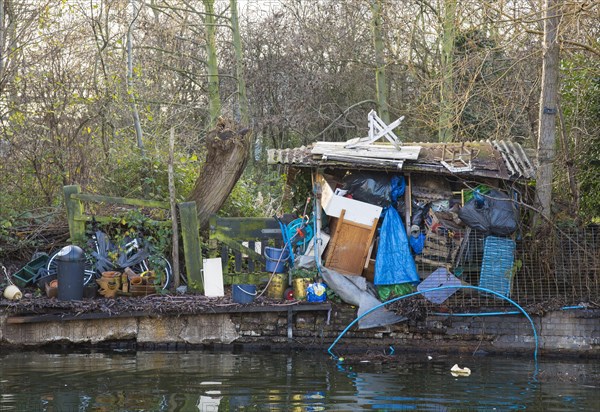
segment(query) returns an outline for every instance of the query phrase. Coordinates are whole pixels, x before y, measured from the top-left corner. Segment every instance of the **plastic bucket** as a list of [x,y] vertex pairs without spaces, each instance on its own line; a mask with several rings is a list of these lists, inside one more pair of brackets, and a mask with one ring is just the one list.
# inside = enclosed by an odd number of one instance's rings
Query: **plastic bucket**
[[285,265],[289,257],[289,251],[287,248],[281,249],[269,247],[265,247],[264,253],[266,259],[266,263],[265,267],[267,272],[278,273],[283,273],[285,270]]
[[252,303],[256,295],[256,285],[248,284],[232,284],[232,298],[235,303],[245,304]]
[[267,296],[274,299],[283,299],[285,290],[287,287],[287,275],[279,274],[274,274],[271,279],[266,292]]

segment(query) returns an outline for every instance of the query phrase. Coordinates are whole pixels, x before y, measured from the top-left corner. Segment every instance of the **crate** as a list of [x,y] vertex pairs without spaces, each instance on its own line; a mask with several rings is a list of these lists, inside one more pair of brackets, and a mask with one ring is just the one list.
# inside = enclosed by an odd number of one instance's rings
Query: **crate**
[[508,297],[511,291],[516,244],[512,239],[489,236],[485,238],[484,251],[480,276],[480,287],[486,288]]
[[27,263],[27,264],[13,275],[13,282],[19,287],[23,287],[27,286],[32,283],[37,275],[38,271],[46,266],[49,259],[48,255],[40,255],[40,256]]

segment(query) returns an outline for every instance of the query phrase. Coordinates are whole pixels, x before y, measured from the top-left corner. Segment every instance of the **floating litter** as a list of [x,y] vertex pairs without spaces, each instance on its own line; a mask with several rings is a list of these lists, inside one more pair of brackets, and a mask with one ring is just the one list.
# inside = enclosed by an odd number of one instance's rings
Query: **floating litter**
[[456,364],[450,369],[452,376],[456,377],[461,376],[468,376],[472,373],[470,369],[466,367],[462,368],[457,365],[459,364]]

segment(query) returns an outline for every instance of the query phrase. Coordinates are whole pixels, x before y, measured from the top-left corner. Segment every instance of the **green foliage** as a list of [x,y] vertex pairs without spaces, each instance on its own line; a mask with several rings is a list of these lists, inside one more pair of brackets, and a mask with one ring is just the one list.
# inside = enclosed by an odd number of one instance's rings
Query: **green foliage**
[[290,274],[293,280],[294,279],[316,279],[314,278],[318,276],[318,270],[314,269],[313,269],[292,268],[291,270],[290,268]]
[[244,174],[236,184],[225,203],[219,212],[222,216],[231,217],[240,216],[249,217],[272,216],[280,212],[281,206],[281,199],[285,185],[285,175],[279,175],[272,173],[267,173],[260,176],[255,176],[250,172]]
[[[576,179],[579,185],[580,197],[580,206],[579,215],[585,223],[600,218],[600,63],[590,64],[586,56],[580,55],[564,59],[561,63],[561,108],[563,112],[568,140],[568,147],[561,147],[561,151],[567,150],[572,153],[575,161]],[[567,192],[564,188],[564,183],[559,183],[555,194],[559,198]]]
[[[143,155],[135,146],[126,147],[121,146],[118,150],[111,150],[111,160],[98,180],[98,191],[103,194],[118,196],[148,199],[169,200],[168,183],[168,153],[156,149],[152,152],[148,151]],[[200,167],[197,155],[178,154],[174,167],[174,174],[177,200],[182,201],[189,194],[197,176]]]
[[586,146],[587,150],[583,151],[578,158],[578,162],[581,166],[578,176],[580,184],[581,196],[580,213],[581,217],[588,221],[600,218],[600,138],[595,141],[586,142]]

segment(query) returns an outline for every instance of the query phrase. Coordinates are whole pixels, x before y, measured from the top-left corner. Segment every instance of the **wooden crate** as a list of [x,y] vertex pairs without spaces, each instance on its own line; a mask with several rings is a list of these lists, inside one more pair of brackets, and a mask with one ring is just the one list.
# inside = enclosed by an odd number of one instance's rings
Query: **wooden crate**
[[375,219],[371,225],[365,225],[344,219],[346,211],[342,209],[339,219],[332,219],[331,228],[332,236],[328,247],[326,251],[325,263],[325,267],[329,268],[344,274],[355,275],[361,275],[363,271],[368,258],[370,249],[376,230],[378,219]]

